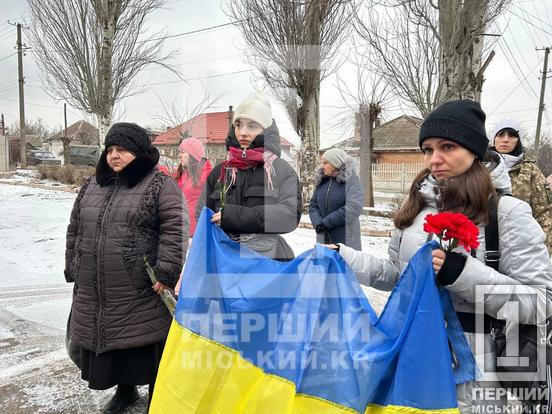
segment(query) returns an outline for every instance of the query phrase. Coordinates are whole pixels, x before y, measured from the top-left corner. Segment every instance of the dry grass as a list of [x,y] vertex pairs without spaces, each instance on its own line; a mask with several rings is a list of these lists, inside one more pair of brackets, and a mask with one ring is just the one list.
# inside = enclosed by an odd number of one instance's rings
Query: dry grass
[[63,166],[39,166],[38,169],[41,179],[51,179],[62,183],[80,186],[86,179],[95,173],[95,167],[76,167],[72,165],[65,165]]

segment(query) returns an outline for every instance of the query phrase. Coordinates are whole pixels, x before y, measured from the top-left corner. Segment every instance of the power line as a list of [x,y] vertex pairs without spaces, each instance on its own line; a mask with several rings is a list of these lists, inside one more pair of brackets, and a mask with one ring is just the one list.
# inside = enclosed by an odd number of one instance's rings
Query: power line
[[[523,72],[520,67],[515,56],[511,50],[507,42],[502,38],[498,41],[499,46],[506,56],[506,49],[507,49],[511,56],[511,58],[515,65],[515,67],[512,68],[517,77],[522,83],[526,81],[528,88],[524,85],[525,91],[529,93],[530,96],[531,92],[538,100],[538,95],[534,91],[531,86],[526,80],[526,78],[528,75],[524,77]],[[517,70],[516,72],[516,66],[519,72],[519,76]],[[506,48],[504,49],[503,44]]]
[[247,20],[243,19],[235,22],[226,23],[212,26],[191,31],[170,35],[147,39],[145,40],[135,42],[138,43],[143,43],[152,41],[163,40],[180,37],[183,37],[212,30],[214,30],[234,25],[239,22]]
[[[531,19],[527,16],[530,16],[529,12],[523,9],[521,12],[522,15],[525,16],[526,21],[522,22],[524,26],[530,35],[532,39],[534,44],[543,44],[540,34],[535,30],[532,27],[530,32],[529,28],[530,26],[525,22]],[[534,34],[534,39],[531,33],[532,31]]]
[[[212,31],[227,27],[246,20],[247,19],[243,19],[235,22],[221,24],[207,27],[191,31],[174,34],[141,40],[134,42],[137,44],[145,43],[155,41],[170,39],[187,36],[204,32],[208,31]],[[63,51],[66,49],[45,49],[48,50],[59,51]],[[95,49],[94,45],[87,48],[89,50],[93,50]]]
[[513,11],[510,12],[530,25],[534,27],[547,34],[552,36],[552,32],[550,32],[535,24],[529,20]]
[[543,0],[543,4],[545,13],[548,20],[548,24],[547,22],[548,25],[552,19],[551,18],[548,12],[548,10],[546,6],[547,3],[545,2],[548,0]]
[[[34,106],[47,108],[51,109],[62,110],[62,108],[58,106],[46,105],[33,103],[26,101],[25,100],[25,104],[28,105]],[[0,97],[0,100],[3,100],[17,103],[18,101],[13,99],[2,97]],[[77,117],[81,117],[83,115],[76,114],[78,113],[72,111],[69,109],[67,109],[68,112]]]
[[[546,26],[550,25],[550,22],[548,21],[543,20],[536,15],[534,15],[528,12],[528,11],[521,7],[517,6],[517,7],[520,11],[524,12],[524,14],[546,25]],[[536,13],[538,14],[539,12],[537,9],[535,2],[532,3]],[[544,7],[545,12],[547,15],[548,17],[548,12],[546,9],[546,7]]]
[[7,33],[11,33],[12,29],[10,25],[6,23],[4,23],[8,26],[4,27],[6,28],[0,29],[0,36],[4,36]]
[[6,57],[0,59],[0,62],[9,58],[10,57],[11,57],[17,54],[17,52],[15,52],[7,56],[4,56]]
[[487,114],[489,115],[493,114],[495,110],[499,108],[513,93],[520,87],[527,78],[529,76],[534,72],[536,68],[540,66],[540,62],[538,62],[533,68],[517,85],[497,106]]
[[203,77],[198,77],[186,79],[172,81],[152,83],[147,84],[137,85],[135,86],[149,86],[160,85],[180,83],[195,80],[207,79],[220,77],[237,74],[243,73],[250,72],[254,71],[254,69],[246,69],[248,70],[243,70],[212,75]]
[[[35,106],[49,108],[54,108],[60,110],[61,110],[60,107],[48,105],[38,104],[33,103],[26,101],[25,100],[25,104]],[[17,100],[3,97],[0,97],[1,101],[2,100],[19,103],[18,102]]]

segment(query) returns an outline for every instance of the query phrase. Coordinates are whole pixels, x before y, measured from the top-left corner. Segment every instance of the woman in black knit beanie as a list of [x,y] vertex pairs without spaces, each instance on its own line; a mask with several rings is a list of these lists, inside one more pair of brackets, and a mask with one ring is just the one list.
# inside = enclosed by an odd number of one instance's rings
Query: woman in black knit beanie
[[[450,252],[434,250],[432,259],[437,283],[449,291],[456,315],[461,323],[465,336],[457,337],[448,332],[452,350],[460,362],[453,371],[457,385],[458,406],[462,413],[501,411],[507,403],[505,396],[490,400],[485,398],[487,387],[494,392],[501,387],[495,369],[496,363],[494,343],[490,335],[490,327],[508,301],[515,297],[519,305],[519,323],[528,324],[542,323],[547,315],[552,314],[552,268],[544,242],[545,234],[533,217],[528,204],[513,197],[497,197],[497,193],[510,193],[511,189],[507,169],[497,154],[489,158],[487,151],[489,141],[485,129],[485,114],[478,103],[470,100],[457,100],[442,104],[432,112],[422,124],[419,135],[419,144],[422,151],[426,168],[414,179],[407,197],[394,218],[395,229],[389,247],[389,258],[380,258],[365,252],[357,251],[342,244],[332,245],[356,273],[361,283],[383,290],[391,290],[417,250],[433,237],[423,230],[426,215],[445,211],[462,213],[479,227],[479,248],[471,255],[461,245]],[[486,263],[485,226],[489,220],[489,214],[495,201],[497,203],[499,258],[497,270]],[[476,286],[489,285],[500,287],[500,295],[486,295],[481,323],[476,323]],[[484,374],[482,378],[475,378],[475,372],[465,372],[468,365],[462,361],[471,350],[475,356],[479,371]],[[538,313],[535,304],[537,297],[547,308],[547,312]],[[516,296],[516,288],[521,285],[533,294]],[[476,343],[485,345],[476,349]]]
[[[139,398],[136,385],[149,385],[151,397],[159,363],[172,317],[158,296],[163,289],[174,288],[185,261],[188,237],[188,213],[180,190],[175,180],[155,169],[160,154],[151,144],[147,132],[136,124],[120,123],[112,126],[106,137],[105,147],[97,166],[96,173],[83,184],[74,204],[67,233],[65,277],[68,282],[74,282],[73,299],[69,329],[70,342],[80,348],[80,361],[81,377],[88,382],[90,388],[101,390],[117,386],[117,392],[101,412],[108,414],[121,413]],[[156,272],[158,281],[153,287],[144,265],[145,256]]]

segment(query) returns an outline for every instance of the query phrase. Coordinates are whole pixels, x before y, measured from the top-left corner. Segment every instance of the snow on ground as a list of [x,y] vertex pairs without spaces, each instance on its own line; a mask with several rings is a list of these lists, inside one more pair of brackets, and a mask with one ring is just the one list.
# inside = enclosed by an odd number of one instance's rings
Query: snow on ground
[[46,188],[59,189],[71,191],[75,188],[75,186],[61,183],[57,181],[48,179],[41,179],[40,176],[39,171],[35,169],[19,169],[6,176],[5,173],[0,179],[0,183],[10,184],[14,184],[35,185]]
[[[3,184],[0,179],[0,237],[2,243],[0,250],[0,367],[0,405],[2,411],[15,414],[58,413],[97,413],[114,391],[91,391],[80,377],[79,373],[66,356],[64,346],[64,333],[71,300],[71,285],[65,283],[63,274],[64,262],[65,235],[70,213],[76,194],[66,192]],[[284,236],[297,255],[315,244],[315,232],[311,229],[299,229]],[[363,249],[381,257],[386,256],[388,238],[378,237],[362,237]],[[365,289],[376,311],[381,309],[388,295],[371,289]],[[36,179],[35,172],[28,173],[24,171],[15,178],[22,184],[28,184]],[[130,413],[144,412],[147,392],[143,386],[140,390],[143,397]],[[388,228],[390,219],[377,218],[373,226]]]

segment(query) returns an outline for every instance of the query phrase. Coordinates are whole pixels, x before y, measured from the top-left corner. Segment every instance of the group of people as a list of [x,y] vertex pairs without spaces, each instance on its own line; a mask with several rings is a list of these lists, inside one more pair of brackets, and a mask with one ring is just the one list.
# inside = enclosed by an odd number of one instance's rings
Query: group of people
[[[102,413],[121,413],[138,399],[136,385],[148,385],[151,400],[157,370],[172,317],[156,295],[177,285],[185,261],[189,238],[193,235],[203,205],[215,211],[212,220],[234,240],[270,258],[282,261],[293,260],[294,253],[281,234],[292,232],[301,220],[303,199],[297,174],[281,157],[280,137],[267,97],[257,92],[238,105],[226,141],[227,159],[213,168],[200,141],[188,137],[180,145],[180,162],[175,180],[155,169],[159,156],[144,129],[134,124],[118,123],[109,130],[95,176],[86,180],[75,201],[68,226],[65,275],[68,282],[74,282],[73,301],[68,333],[72,342],[80,348],[81,375],[91,389],[118,388]],[[524,156],[518,127],[510,122],[497,129],[491,149],[485,128],[485,114],[477,102],[459,99],[439,106],[421,125],[419,140],[426,168],[413,181],[406,199],[394,217],[395,230],[389,245],[389,258],[379,258],[362,249],[359,217],[363,206],[363,190],[353,161],[342,149],[331,149],[323,153],[308,211],[317,241],[338,252],[358,276],[360,283],[384,290],[391,290],[413,255],[429,239],[422,226],[426,214],[442,211],[462,212],[480,227],[480,247],[473,256],[459,247],[453,252],[433,251],[433,264],[437,283],[449,291],[472,352],[478,335],[492,347],[487,326],[483,332],[475,332],[475,286],[480,285],[503,285],[507,288],[526,284],[535,296],[546,301],[548,317],[552,312],[552,271],[549,253],[552,208],[542,172]],[[500,260],[497,270],[485,264],[485,228],[494,201],[497,205]],[[457,385],[459,407],[465,413],[484,403],[473,390],[490,385],[477,380]],[[533,298],[520,298],[520,323],[539,323]],[[488,300],[486,318],[495,318],[509,297],[505,295]],[[145,257],[153,267],[159,282],[152,286],[144,265]],[[451,337],[453,353],[458,343]]]

